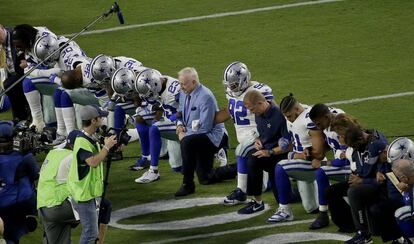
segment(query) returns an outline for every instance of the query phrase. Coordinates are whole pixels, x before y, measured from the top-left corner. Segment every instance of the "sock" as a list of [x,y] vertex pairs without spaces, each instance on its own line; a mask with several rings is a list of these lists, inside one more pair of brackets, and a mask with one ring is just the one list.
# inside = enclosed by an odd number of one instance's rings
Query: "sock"
[[291,184],[289,178],[289,177],[283,167],[279,165],[276,165],[275,175],[276,183],[278,194],[280,206],[285,205],[286,205],[290,202],[291,196]]
[[279,204],[279,208],[285,211],[289,211],[288,212],[292,209],[290,209],[290,205],[288,204]]
[[161,137],[160,132],[158,127],[154,125],[152,125],[149,129],[149,136],[151,161],[151,166],[158,166],[160,154],[161,149],[162,145]]
[[61,92],[61,97],[60,104],[62,108],[62,115],[66,129],[66,133],[68,134],[72,131],[77,129],[75,109],[74,108],[73,103],[69,95],[66,91]]
[[243,191],[245,194],[247,190],[247,174],[243,174],[239,173],[237,175],[237,187]]
[[53,96],[54,100],[56,117],[57,121],[57,131],[56,133],[60,135],[66,136],[66,129],[63,117],[61,105],[61,96],[62,90],[58,89],[56,89]]
[[328,205],[319,205],[319,211],[323,212],[327,212],[328,210]]
[[149,130],[149,126],[145,124],[137,123],[136,126],[136,128],[138,132],[140,138],[140,142],[141,146],[142,156],[146,158],[149,158],[150,153]]
[[153,170],[156,174],[158,171],[158,166],[156,166],[150,165],[150,170]]
[[44,123],[43,119],[43,115],[41,103],[41,96],[38,90],[34,90],[23,94],[25,95],[28,102],[30,108],[33,121],[34,122],[42,122]]
[[316,170],[316,179],[318,191],[318,197],[320,206],[321,205],[328,205],[325,194],[326,190],[329,186],[329,181],[328,177],[323,169],[320,168]]

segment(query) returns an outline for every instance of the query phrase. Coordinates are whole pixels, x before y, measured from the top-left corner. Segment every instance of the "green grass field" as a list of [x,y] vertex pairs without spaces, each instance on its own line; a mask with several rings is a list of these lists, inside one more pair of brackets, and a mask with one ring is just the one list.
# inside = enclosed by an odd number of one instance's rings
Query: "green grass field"
[[[192,66],[198,70],[202,82],[214,92],[221,107],[226,105],[224,89],[222,85],[222,72],[231,61],[240,60],[248,64],[253,79],[270,85],[273,89],[277,102],[291,91],[303,103],[311,104],[414,91],[413,73],[414,38],[412,14],[414,10],[414,1],[404,0],[347,0],[335,2],[287,8],[261,12],[166,25],[159,25],[78,37],[77,42],[91,58],[100,53],[133,57],[141,61],[146,66],[155,68],[166,74],[173,76],[183,67]],[[7,26],[26,23],[36,26],[46,26],[57,34],[75,33],[109,7],[113,1],[74,0],[70,1],[46,1],[30,0],[11,1],[1,0],[0,22]],[[307,0],[225,0],[196,1],[192,0],[147,0],[133,1],[119,0],[127,24],[139,24],[157,21],[182,18],[301,2]],[[133,143],[126,148],[124,155],[131,158],[112,164],[108,196],[112,201],[114,210],[159,200],[174,199],[173,195],[180,185],[181,175],[171,172],[167,161],[160,162],[161,180],[147,185],[138,185],[132,181],[141,174],[126,169],[140,153],[138,143]],[[413,96],[406,96],[337,106],[359,119],[365,127],[376,128],[390,136],[414,134]],[[182,230],[143,231],[125,230],[109,227],[106,243],[135,243],[164,240],[267,225],[265,221],[277,207],[271,193],[265,193],[264,199],[272,209],[252,219],[207,227]],[[211,205],[144,215],[124,220],[120,223],[137,224],[163,222],[233,212],[238,208],[218,205]],[[227,234],[176,242],[183,243],[244,243],[259,237],[272,234],[309,231],[306,223],[289,226],[281,226]],[[209,186],[196,186],[196,194],[189,197],[223,197],[235,188],[236,180]],[[20,243],[41,243],[42,227],[24,237]],[[314,215],[306,214],[300,204],[294,204],[295,220],[313,219]],[[114,15],[111,19],[99,23],[92,29],[100,29],[119,26]],[[232,124],[227,122],[226,127],[230,133],[232,146],[237,146]],[[336,233],[337,229],[332,223],[329,228],[317,232]],[[80,227],[73,232],[73,240],[78,241]],[[10,119],[10,112],[0,115],[4,119]],[[230,151],[230,159],[234,162],[234,152]],[[325,243],[338,243],[333,240]]]

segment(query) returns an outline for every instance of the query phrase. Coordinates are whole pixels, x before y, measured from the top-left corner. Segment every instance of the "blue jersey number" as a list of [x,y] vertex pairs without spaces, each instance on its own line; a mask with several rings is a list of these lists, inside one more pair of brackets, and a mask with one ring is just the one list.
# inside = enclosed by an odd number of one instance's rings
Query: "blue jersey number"
[[168,88],[168,90],[169,92],[174,94],[179,84],[180,83],[176,80],[174,80]]
[[131,69],[132,69],[133,66],[136,62],[134,60],[130,60],[124,64],[124,67]]
[[336,150],[342,149],[341,148],[341,147],[338,141],[334,139],[327,137],[327,140],[328,144]]
[[260,89],[265,85],[261,83],[257,83],[259,84],[256,84],[252,87],[256,89]]
[[229,102],[228,108],[231,116],[236,124],[239,125],[249,125],[250,123],[249,119],[245,118],[247,115],[247,110],[242,101],[237,101],[233,99],[230,99]]
[[298,134],[294,134],[294,139],[296,143],[294,143],[294,150],[298,152],[303,152],[303,147],[300,141],[299,135]]

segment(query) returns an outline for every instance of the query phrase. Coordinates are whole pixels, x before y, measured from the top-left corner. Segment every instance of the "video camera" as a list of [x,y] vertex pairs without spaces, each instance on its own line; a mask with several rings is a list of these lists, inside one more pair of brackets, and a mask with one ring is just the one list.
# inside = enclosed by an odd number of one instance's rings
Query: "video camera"
[[117,144],[112,147],[111,150],[112,152],[117,151],[118,148],[123,144],[123,145],[127,145],[128,144],[131,137],[132,136],[129,136],[127,132],[128,130],[125,128],[120,129],[114,128],[109,128],[105,125],[102,125],[100,129],[100,136],[101,134],[100,140],[100,144],[104,145],[104,139],[105,137],[109,137],[115,135],[116,135]]
[[48,144],[52,143],[56,136],[56,129],[48,127],[44,128],[42,132],[36,132],[36,127],[29,127],[28,122],[26,121],[22,121],[15,126],[15,135],[13,138],[13,150],[21,152],[26,153],[30,152],[34,154],[44,151],[48,151],[52,148]]

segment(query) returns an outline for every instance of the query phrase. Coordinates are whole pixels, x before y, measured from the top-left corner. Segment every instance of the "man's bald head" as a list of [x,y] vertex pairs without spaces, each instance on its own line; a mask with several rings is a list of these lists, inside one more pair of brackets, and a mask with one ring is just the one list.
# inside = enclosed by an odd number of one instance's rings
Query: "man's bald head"
[[393,162],[392,169],[395,175],[403,182],[407,184],[414,184],[414,162],[411,161],[406,159],[400,159]]

